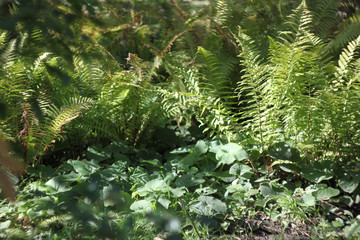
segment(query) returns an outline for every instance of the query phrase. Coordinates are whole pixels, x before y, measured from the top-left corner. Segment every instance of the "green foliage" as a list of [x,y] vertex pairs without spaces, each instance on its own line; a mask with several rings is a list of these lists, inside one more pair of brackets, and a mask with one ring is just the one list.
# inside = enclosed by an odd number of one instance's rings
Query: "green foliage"
[[[349,171],[353,166],[349,165],[341,169],[327,162],[316,164],[312,166],[300,166],[293,174],[282,177],[280,168],[270,173],[262,168],[254,169],[247,158],[250,154],[249,148],[233,143],[224,144],[216,140],[208,141],[201,140],[194,145],[181,147],[161,156],[148,149],[137,149],[120,142],[114,142],[103,148],[99,146],[88,147],[88,160],[69,160],[56,170],[41,164],[27,170],[32,179],[25,179],[26,184],[21,189],[18,202],[10,204],[3,202],[0,208],[0,217],[7,219],[0,227],[7,230],[0,233],[2,237],[9,238],[17,236],[21,239],[50,236],[76,238],[80,232],[83,238],[96,239],[94,238],[141,239],[149,234],[138,229],[144,216],[155,223],[151,231],[154,236],[161,234],[190,236],[195,223],[201,237],[219,237],[237,225],[239,220],[256,217],[254,212],[263,213],[269,223],[305,221],[310,223],[315,213],[322,212],[325,219],[335,216],[340,212],[344,213],[343,224],[336,227],[342,236],[355,236],[357,229],[356,221],[346,206],[352,206],[359,196],[359,171]],[[290,159],[286,162],[279,162],[272,167],[285,166],[298,158],[294,149],[285,144],[280,144],[269,152],[274,160]],[[299,175],[310,181],[305,187],[298,183]],[[338,172],[336,175],[321,171],[325,166]],[[225,159],[230,159],[223,168],[217,167]],[[329,184],[332,179],[339,184],[333,185]],[[19,216],[26,221],[18,221]],[[245,234],[243,229],[239,235]],[[287,229],[286,223],[282,228]],[[30,226],[35,225],[34,230]]]
[[[239,97],[246,108],[242,115],[244,127],[258,138],[262,146],[267,146],[284,134],[285,138],[304,144],[314,144],[325,153],[333,150],[325,147],[329,132],[341,138],[340,142],[347,142],[352,141],[350,136],[341,135],[341,129],[346,129],[343,125],[335,130],[334,125],[349,121],[355,117],[339,114],[348,108],[333,105],[332,100],[339,103],[338,99],[345,95],[354,93],[351,88],[340,90],[338,81],[352,81],[350,79],[344,80],[336,80],[348,71],[356,75],[356,67],[349,70],[347,66],[352,60],[357,41],[352,41],[340,56],[338,66],[334,66],[327,57],[324,44],[321,40],[310,32],[311,26],[311,18],[304,2],[294,13],[287,25],[290,30],[280,32],[278,40],[270,38],[269,55],[268,59],[262,59],[254,42],[241,29],[236,39],[243,51],[238,55],[242,58],[241,65],[244,69],[244,74],[239,84]],[[347,151],[338,145],[337,152]],[[333,110],[340,119],[334,120]],[[353,94],[352,99],[358,99]],[[359,130],[352,129],[352,133]],[[351,109],[352,114],[357,112]],[[349,86],[353,83],[348,82]]]
[[274,1],[270,0],[172,1],[26,1],[0,2],[0,131],[21,148],[25,160],[30,165],[25,176],[20,179],[18,200],[14,203],[0,202],[0,239],[61,239],[152,239],[157,237],[171,239],[205,239],[252,238],[267,231],[273,238],[355,238],[359,232],[357,212],[360,197],[359,158],[359,52],[358,9],[355,1]]

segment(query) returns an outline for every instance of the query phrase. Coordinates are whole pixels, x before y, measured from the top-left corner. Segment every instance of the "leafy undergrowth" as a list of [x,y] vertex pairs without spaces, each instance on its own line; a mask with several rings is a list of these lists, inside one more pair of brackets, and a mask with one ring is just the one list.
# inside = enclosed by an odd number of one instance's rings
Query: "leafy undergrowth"
[[280,142],[268,148],[266,152],[260,153],[256,146],[243,146],[239,143],[224,143],[219,140],[200,140],[194,145],[185,145],[160,154],[153,148],[137,148],[131,147],[122,142],[113,142],[107,146],[96,145],[88,148],[82,159],[68,160],[55,169],[42,165],[27,169],[28,175],[19,183],[20,195],[15,203],[2,202],[0,206],[0,237],[6,239],[200,239],[294,239],[355,239],[360,233],[359,205],[360,197],[359,177],[360,169],[359,164],[344,164],[326,161],[303,164],[299,151],[286,143]]

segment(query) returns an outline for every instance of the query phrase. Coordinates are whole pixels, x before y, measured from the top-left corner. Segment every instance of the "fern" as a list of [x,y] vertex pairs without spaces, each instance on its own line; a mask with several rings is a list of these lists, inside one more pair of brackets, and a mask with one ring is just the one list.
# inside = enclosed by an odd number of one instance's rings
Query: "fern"
[[8,111],[8,118],[1,122],[0,126],[0,130],[8,137],[13,140],[17,134],[20,128],[19,123],[21,112],[21,107],[20,102],[24,99],[28,98],[28,96],[31,91],[25,84],[25,78],[26,74],[25,67],[24,63],[20,61],[20,57],[17,53],[18,50],[17,45],[18,39],[9,40],[7,32],[0,31],[1,35],[0,56],[0,101],[4,103],[7,107]]
[[334,33],[334,27],[338,25],[341,19],[338,15],[338,11],[340,0],[321,0],[319,1],[309,1],[311,11],[313,18],[312,25],[316,34],[325,40],[331,37]]
[[229,11],[227,1],[223,0],[221,0],[216,2],[216,17],[215,15],[214,20],[217,24],[221,25],[224,25],[226,22],[229,16]]
[[226,60],[219,57],[199,46],[197,55],[204,68],[204,77],[200,83],[200,88],[204,91],[202,94],[205,102],[202,102],[203,112],[210,111],[204,115],[203,123],[209,123],[211,127],[218,133],[224,133],[231,130],[229,128],[237,126],[234,120],[231,116],[231,111],[236,103],[236,97],[234,93],[234,89],[230,80],[229,77],[234,67],[234,63],[231,58]]
[[269,38],[268,59],[263,59],[256,43],[241,30],[236,37],[241,51],[239,56],[243,72],[242,78],[238,85],[239,98],[243,111],[241,117],[243,125],[249,132],[254,132],[263,148],[280,138],[291,139],[296,143],[311,144],[317,147],[311,151],[318,151],[325,156],[329,156],[334,153],[341,154],[335,157],[344,157],[356,156],[358,147],[356,143],[359,139],[359,124],[355,121],[359,116],[357,109],[359,108],[359,60],[357,60],[357,50],[360,43],[359,37],[347,45],[340,55],[337,66],[333,65],[326,43],[312,33],[313,25],[311,15],[304,2],[296,9],[289,20],[285,25],[287,29],[280,31],[278,39]]
[[359,102],[360,98],[359,89],[359,75],[360,71],[357,50],[360,44],[360,36],[346,46],[340,55],[338,63],[335,68],[334,79],[331,86],[331,91],[327,96],[326,100],[328,101],[331,110],[328,110],[328,114],[330,123],[329,133],[326,135],[333,141],[330,144],[332,151],[341,155],[337,157],[346,157],[351,159],[351,155],[355,157],[360,153],[357,151],[358,146],[360,127],[356,120],[360,115],[357,109],[360,107]]
[[6,239],[22,239],[27,240],[25,239],[30,239],[32,238],[31,234],[27,233],[22,230],[18,228],[7,228],[9,229],[5,229],[3,233],[2,232],[1,237],[4,237]]
[[45,229],[43,228],[48,228],[53,225],[64,225],[64,223],[72,219],[72,216],[70,215],[60,215],[58,216],[54,216],[50,218],[44,220],[38,225],[39,227]]
[[41,111],[46,114],[43,120],[39,120],[35,115],[33,110],[29,104],[23,104],[23,115],[22,117],[24,125],[23,129],[20,133],[19,136],[24,144],[25,150],[25,161],[30,161],[33,163],[37,163],[35,158],[47,152],[53,141],[63,137],[64,133],[63,126],[79,116],[82,110],[86,108],[91,104],[91,100],[86,98],[72,98],[65,102],[63,107],[58,108],[54,105],[45,104],[40,106],[42,107]]
[[[269,135],[269,126],[266,126],[267,122],[265,118],[266,105],[263,104],[263,93],[268,75],[268,68],[264,63],[263,65],[264,60],[260,58],[261,54],[257,49],[256,43],[239,29],[239,34],[235,37],[241,49],[239,56],[241,58],[240,63],[243,68],[243,73],[241,81],[238,82],[238,93],[239,103],[243,108],[241,114],[241,118],[243,121],[243,126],[251,133],[258,134],[261,146],[264,147],[266,135]],[[257,136],[252,136],[256,139]]]
[[[350,42],[346,48],[344,49],[340,55],[338,62],[338,66],[336,68],[336,76],[338,79],[338,83],[336,84],[340,84],[347,80],[349,69],[351,73],[351,67],[353,67],[351,63],[355,56],[355,51],[360,44],[360,36],[358,36],[354,41]],[[351,85],[351,82],[347,83]]]
[[285,25],[289,29],[279,32],[279,40],[269,38],[270,45],[267,60],[263,60],[255,42],[241,30],[236,38],[242,51],[239,55],[243,69],[243,75],[241,80],[238,84],[239,97],[244,108],[242,116],[244,127],[252,132],[256,133],[263,149],[284,134],[286,138],[293,138],[297,141],[314,142],[324,127],[322,119],[322,105],[319,99],[319,94],[326,88],[325,59],[323,52],[324,46],[321,40],[311,33],[311,16],[304,1],[294,12]]

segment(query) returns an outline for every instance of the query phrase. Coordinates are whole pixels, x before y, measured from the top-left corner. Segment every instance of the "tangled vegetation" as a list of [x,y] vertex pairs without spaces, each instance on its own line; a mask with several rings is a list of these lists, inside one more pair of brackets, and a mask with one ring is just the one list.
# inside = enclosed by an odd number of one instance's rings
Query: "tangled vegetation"
[[283,1],[269,0],[221,0],[199,1],[161,0],[156,1],[134,0],[78,0],[74,1],[30,0],[0,1],[0,180],[2,197],[0,201],[0,239],[287,239],[358,239],[360,235],[360,57],[359,3],[348,0]]

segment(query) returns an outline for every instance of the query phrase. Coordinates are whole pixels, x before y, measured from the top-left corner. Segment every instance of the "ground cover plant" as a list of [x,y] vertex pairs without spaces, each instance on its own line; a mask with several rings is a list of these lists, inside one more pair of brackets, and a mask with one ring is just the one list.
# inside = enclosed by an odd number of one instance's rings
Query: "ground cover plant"
[[0,1],[0,148],[0,179],[2,198],[0,204],[0,238],[7,239],[358,239],[360,235],[360,170],[359,157],[360,125],[359,4],[355,1],[249,1],[243,0],[173,1],[23,1]]

